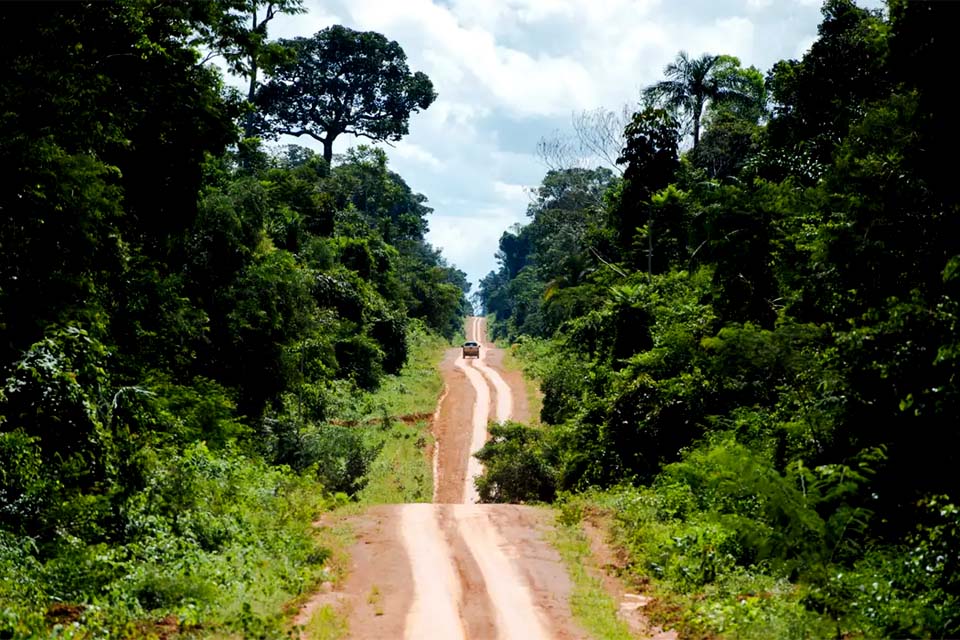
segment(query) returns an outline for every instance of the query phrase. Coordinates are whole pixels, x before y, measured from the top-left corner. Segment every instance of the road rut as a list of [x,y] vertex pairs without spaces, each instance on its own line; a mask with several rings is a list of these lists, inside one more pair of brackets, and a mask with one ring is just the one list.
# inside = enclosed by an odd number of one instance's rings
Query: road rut
[[351,553],[353,563],[339,600],[348,602],[350,638],[403,638],[411,640],[576,640],[589,637],[574,623],[569,608],[570,581],[558,554],[544,539],[553,522],[549,510],[530,506],[479,504],[474,481],[483,468],[472,455],[486,443],[488,421],[516,419],[517,406],[525,407],[525,394],[517,376],[511,376],[512,388],[497,364],[501,355],[485,338],[485,319],[474,317],[466,321],[466,338],[481,343],[480,358],[464,360],[458,350],[450,350],[441,366],[446,388],[433,424],[437,441],[434,504],[386,505],[369,509],[357,522],[358,539]]

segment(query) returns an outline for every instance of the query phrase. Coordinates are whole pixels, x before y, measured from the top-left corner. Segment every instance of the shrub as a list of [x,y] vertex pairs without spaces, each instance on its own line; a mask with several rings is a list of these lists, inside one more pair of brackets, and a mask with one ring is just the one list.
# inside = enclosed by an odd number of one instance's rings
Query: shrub
[[366,475],[370,464],[376,456],[377,450],[366,445],[360,432],[354,428],[327,424],[309,431],[303,439],[303,447],[300,454],[300,465],[314,467],[318,478],[328,492],[344,492],[351,495],[362,489],[366,481]]
[[555,467],[548,447],[545,443],[545,432],[516,423],[509,422],[489,427],[491,438],[474,457],[485,464],[485,472],[476,482],[480,497],[483,502],[505,503],[520,503],[536,501],[552,501],[556,493]]

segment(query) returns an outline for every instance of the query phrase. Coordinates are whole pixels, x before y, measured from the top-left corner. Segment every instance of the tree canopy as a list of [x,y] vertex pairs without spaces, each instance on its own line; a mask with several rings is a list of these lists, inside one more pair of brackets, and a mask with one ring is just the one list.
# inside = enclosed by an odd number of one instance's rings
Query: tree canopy
[[291,58],[277,64],[270,72],[270,80],[258,90],[255,100],[261,116],[261,130],[268,135],[310,136],[323,144],[324,158],[330,163],[335,139],[343,133],[384,142],[397,141],[408,132],[409,116],[429,107],[436,98],[432,83],[423,72],[409,72],[405,54],[399,44],[376,32],[360,32],[335,24],[310,37],[279,41],[292,52]]
[[[320,575],[327,553],[306,526],[327,498],[360,492],[377,447],[338,422],[365,417],[373,390],[406,367],[411,341],[431,336],[442,345],[459,331],[468,306],[466,277],[426,241],[428,199],[412,190],[380,150],[358,148],[332,164],[301,147],[271,148],[241,134],[250,108],[204,60],[219,53],[251,79],[277,50],[266,42],[265,25],[276,11],[298,11],[298,1],[135,1],[0,4],[0,62],[9,73],[0,101],[0,248],[0,611],[0,637],[46,637],[64,632],[73,637],[155,636],[150,620],[190,610],[185,626],[229,635],[283,637],[277,619],[249,609],[250,593],[299,593]],[[399,136],[411,109],[401,120],[373,127],[384,136]]]
[[710,104],[739,102],[747,105],[757,97],[750,92],[751,86],[740,69],[740,61],[733,56],[704,54],[697,58],[692,58],[682,50],[673,61],[664,68],[665,79],[645,89],[644,97],[653,103],[671,109],[689,125],[692,131],[694,149],[699,145],[703,114]]
[[[610,509],[639,576],[650,580],[685,611],[670,621],[690,636],[771,637],[952,637],[960,633],[960,587],[950,549],[960,543],[958,458],[953,425],[958,414],[958,198],[932,148],[944,153],[957,139],[950,97],[932,61],[949,54],[957,8],[950,3],[891,2],[888,15],[845,0],[826,1],[817,39],[799,60],[780,61],[765,75],[723,55],[680,56],[645,94],[667,108],[640,108],[624,131],[623,177],[608,180],[599,199],[568,200],[574,209],[559,216],[544,202],[526,226],[509,229],[501,238],[498,269],[483,279],[477,298],[495,316],[494,331],[514,347],[542,383],[544,429],[504,428],[481,455],[491,471],[485,485],[492,500],[529,499],[565,492],[564,503]],[[558,179],[583,169],[548,171],[540,192],[553,193]],[[676,144],[689,125],[696,145],[684,152]],[[589,242],[572,242],[586,220]]]

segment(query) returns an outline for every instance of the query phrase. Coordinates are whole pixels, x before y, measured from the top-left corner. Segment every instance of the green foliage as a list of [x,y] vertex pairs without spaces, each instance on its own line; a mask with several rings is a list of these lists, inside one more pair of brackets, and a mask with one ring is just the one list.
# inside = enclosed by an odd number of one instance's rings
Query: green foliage
[[331,491],[352,494],[362,488],[366,480],[365,476],[371,462],[376,456],[378,450],[366,446],[361,435],[351,428],[333,425],[325,425],[306,435],[302,441],[303,448],[298,454],[302,464],[315,465],[318,478],[326,488]]
[[481,501],[496,503],[519,503],[552,501],[556,492],[554,464],[549,444],[544,441],[544,432],[518,423],[508,422],[489,426],[490,439],[474,456],[484,464],[484,474],[475,480]]
[[664,70],[665,79],[644,90],[644,97],[648,102],[666,107],[677,117],[683,117],[692,132],[694,150],[699,146],[702,116],[706,107],[732,103],[738,104],[747,109],[756,107],[757,99],[752,76],[740,68],[740,61],[733,56],[705,54],[692,60],[686,52],[681,51],[673,62],[667,65]]
[[375,394],[368,403],[370,407],[366,418],[382,417],[383,409],[391,416],[410,416],[420,414],[432,413],[443,388],[443,380],[437,368],[437,364],[450,344],[447,340],[427,328],[421,320],[413,320],[407,326],[407,332],[404,339],[409,355],[405,365],[398,373],[385,376]]
[[221,449],[234,442],[246,440],[251,434],[251,428],[239,420],[236,410],[236,404],[230,391],[215,381],[200,377],[192,379],[189,385],[174,384],[168,376],[158,373],[146,384],[149,394],[140,394],[138,406],[123,407],[128,412],[153,412],[145,415],[130,415],[130,422],[141,423],[151,421],[158,428],[166,425],[176,442],[185,443],[203,441],[212,449]]
[[391,420],[389,425],[374,425],[364,428],[364,444],[378,453],[369,464],[363,487],[357,495],[357,500],[363,504],[400,504],[432,501],[433,495],[433,479],[430,459],[426,454],[426,447],[431,440],[428,421],[419,421],[413,424]]
[[376,388],[382,375],[381,363],[385,355],[374,341],[364,336],[353,336],[341,339],[335,346],[337,359],[340,369],[340,374],[354,381],[359,388],[370,391]]
[[709,179],[722,179],[736,176],[743,172],[747,165],[760,151],[760,138],[762,130],[753,120],[741,118],[734,114],[723,111],[712,116],[710,124],[696,148],[690,152],[689,159],[693,165],[703,170]]
[[280,41],[281,46],[291,50],[293,55],[270,68],[271,81],[258,90],[255,100],[263,122],[260,128],[267,134],[309,135],[324,143],[324,158],[329,163],[332,158],[332,142],[342,133],[366,137],[376,141],[397,141],[408,132],[408,116],[430,106],[436,97],[431,80],[421,72],[411,73],[406,63],[406,55],[398,44],[375,32],[358,32],[341,25],[334,25],[319,32],[312,37]]
[[579,517],[574,518],[562,516],[558,518],[561,525],[555,531],[551,542],[557,549],[565,562],[567,570],[573,583],[573,592],[570,598],[571,610],[576,620],[596,638],[603,640],[628,640],[634,637],[628,626],[618,614],[618,603],[614,602],[591,566],[591,546],[589,541],[579,528]]
[[638,232],[645,226],[646,248],[648,255],[647,270],[652,273],[653,237],[653,223],[648,202],[652,194],[668,186],[678,168],[677,150],[679,143],[675,119],[664,109],[648,108],[636,113],[624,131],[625,145],[617,163],[626,165],[624,173],[624,185],[619,201],[613,211],[611,223],[622,251],[628,254]]
[[[267,24],[279,13],[300,13],[298,0],[188,0],[176,3],[130,2],[40,7],[0,12],[0,22],[11,35],[0,43],[0,60],[12,75],[0,100],[0,167],[6,177],[0,200],[0,581],[0,637],[146,637],[167,635],[169,619],[178,619],[178,632],[285,638],[280,606],[324,579],[325,551],[314,542],[310,524],[333,491],[341,502],[361,489],[382,442],[341,423],[369,413],[367,390],[403,370],[409,354],[408,328],[453,333],[467,308],[465,276],[425,242],[427,202],[389,168],[384,153],[361,148],[338,164],[296,147],[269,154],[255,137],[238,141],[240,119],[249,135],[255,117],[203,56],[215,52],[250,80],[252,98],[259,73],[294,64],[279,45],[267,42]],[[434,99],[423,74],[408,74],[386,89],[414,100],[367,132],[389,140],[404,134],[408,115]],[[380,37],[385,53],[400,72],[403,52]]]
[[47,542],[57,535],[75,535],[97,539],[103,536],[109,512],[109,493],[120,469],[119,452],[114,438],[121,425],[113,425],[112,416],[123,390],[117,391],[111,403],[109,381],[104,367],[107,353],[103,345],[80,328],[68,327],[33,345],[24,355],[3,387],[4,417],[0,424],[4,445],[2,449],[9,484],[4,492],[1,525],[16,534],[39,537]]
[[821,9],[824,19],[818,29],[818,38],[800,61],[779,61],[769,73],[767,80],[775,104],[768,132],[772,150],[770,172],[782,178],[785,169],[804,180],[816,180],[829,163],[833,146],[848,133],[848,126],[859,118],[861,105],[880,97],[890,90],[889,73],[884,66],[888,28],[879,11],[861,8],[851,0],[829,0]]
[[321,566],[328,552],[316,545],[308,524],[324,503],[313,480],[227,450],[216,455],[200,443],[183,451],[146,452],[148,469],[143,490],[128,497],[121,506],[125,522],[122,538],[110,544],[91,544],[70,536],[45,558],[39,560],[29,538],[3,534],[0,550],[0,574],[12,578],[3,582],[5,604],[10,607],[2,628],[18,637],[15,630],[29,628],[31,633],[46,633],[44,620],[31,617],[30,611],[44,610],[51,601],[90,603],[75,607],[80,634],[119,633],[129,622],[148,616],[178,615],[184,624],[204,623],[227,629],[259,623],[276,638],[282,636],[281,624],[266,614],[323,576]]
[[[500,269],[483,279],[480,300],[495,317],[494,335],[508,337],[542,383],[544,430],[531,445],[518,436],[500,454],[535,469],[536,452],[548,451],[552,477],[560,491],[595,491],[583,499],[610,507],[639,581],[652,576],[665,619],[693,637],[946,637],[956,635],[960,593],[946,546],[954,533],[957,451],[951,440],[957,413],[958,201],[949,172],[930,150],[947,155],[958,125],[947,116],[953,101],[932,68],[949,54],[951,9],[934,3],[893,2],[888,15],[841,0],[826,1],[817,39],[801,60],[779,62],[765,78],[726,56],[681,57],[646,95],[678,109],[694,127],[695,148],[677,155],[678,131],[666,111],[642,110],[625,131],[624,180],[608,189],[600,206],[577,202],[582,211],[564,211],[564,221],[590,220],[594,225],[560,257],[535,248],[563,234],[542,234],[540,221],[510,231],[501,239]],[[584,265],[577,279],[556,277],[574,265]],[[729,82],[730,101],[709,93]]]
[[496,313],[500,321],[494,328],[495,336],[506,334],[512,339],[521,334],[545,335],[557,328],[561,323],[594,301],[591,290],[585,283],[610,250],[609,233],[604,230],[608,213],[607,193],[619,184],[609,169],[570,169],[548,172],[527,212],[532,221],[525,227],[517,226],[501,235],[497,258],[501,264],[500,272],[492,272],[481,282],[478,299],[488,311]]

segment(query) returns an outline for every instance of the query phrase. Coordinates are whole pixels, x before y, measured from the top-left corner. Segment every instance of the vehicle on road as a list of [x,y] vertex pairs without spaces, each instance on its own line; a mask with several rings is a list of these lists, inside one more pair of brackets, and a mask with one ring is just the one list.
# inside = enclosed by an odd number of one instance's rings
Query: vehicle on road
[[470,357],[479,358],[480,352],[480,347],[479,343],[472,341],[468,341],[463,343],[462,350],[462,357],[465,358]]

